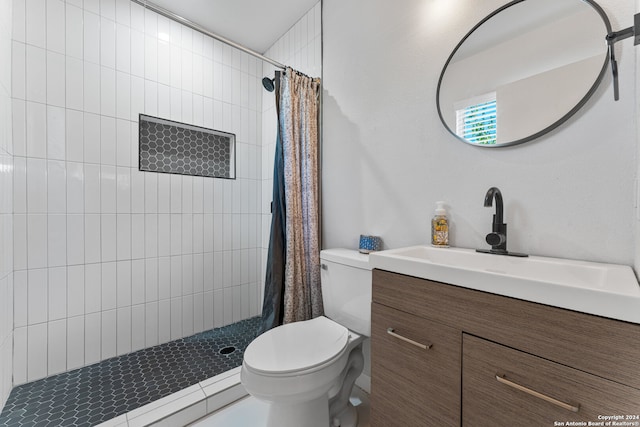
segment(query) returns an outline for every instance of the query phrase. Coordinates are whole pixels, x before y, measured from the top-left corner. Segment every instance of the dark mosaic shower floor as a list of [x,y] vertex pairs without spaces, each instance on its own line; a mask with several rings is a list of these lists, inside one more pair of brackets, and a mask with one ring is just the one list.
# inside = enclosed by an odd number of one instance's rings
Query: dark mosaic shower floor
[[[88,426],[96,425],[241,365],[245,347],[256,337],[259,324],[259,316],[222,327],[111,359],[89,366],[19,386],[14,388],[0,417],[0,427]],[[229,353],[229,347],[236,347],[235,351]]]

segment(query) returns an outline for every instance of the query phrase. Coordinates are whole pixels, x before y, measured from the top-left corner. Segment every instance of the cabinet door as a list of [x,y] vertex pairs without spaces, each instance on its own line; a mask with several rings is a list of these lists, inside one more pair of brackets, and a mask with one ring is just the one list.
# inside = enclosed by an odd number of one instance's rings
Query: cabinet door
[[[463,340],[462,409],[462,425],[468,427],[521,425],[534,426],[595,425],[607,425],[599,416],[614,415],[629,417],[631,423],[640,422],[636,417],[640,414],[640,390],[623,385],[498,344],[465,334]],[[582,423],[578,424],[567,424],[572,421]],[[605,351],[615,351],[615,349],[601,349]]]
[[[378,304],[372,303],[372,348],[371,423],[372,427],[382,427],[459,426],[460,410],[460,385],[461,331]],[[413,341],[409,342],[399,337]]]

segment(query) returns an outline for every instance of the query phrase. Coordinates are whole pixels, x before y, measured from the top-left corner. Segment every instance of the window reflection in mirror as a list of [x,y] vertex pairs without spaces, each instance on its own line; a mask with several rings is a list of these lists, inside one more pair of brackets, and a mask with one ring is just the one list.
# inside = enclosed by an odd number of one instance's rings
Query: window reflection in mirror
[[497,140],[497,108],[496,93],[494,92],[482,96],[456,103],[456,134],[460,137],[472,143],[485,145],[496,144]]

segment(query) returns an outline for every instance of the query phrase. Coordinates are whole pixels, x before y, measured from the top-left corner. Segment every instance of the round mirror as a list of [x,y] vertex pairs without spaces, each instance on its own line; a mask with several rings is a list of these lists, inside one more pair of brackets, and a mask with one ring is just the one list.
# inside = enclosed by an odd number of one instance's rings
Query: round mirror
[[593,94],[604,75],[608,62],[606,36],[612,30],[605,12],[595,2],[588,0],[515,0],[495,11],[474,27],[458,44],[448,59],[441,74],[437,91],[438,112],[444,125],[454,136],[470,144],[487,147],[509,146],[529,141],[554,129],[576,112]]

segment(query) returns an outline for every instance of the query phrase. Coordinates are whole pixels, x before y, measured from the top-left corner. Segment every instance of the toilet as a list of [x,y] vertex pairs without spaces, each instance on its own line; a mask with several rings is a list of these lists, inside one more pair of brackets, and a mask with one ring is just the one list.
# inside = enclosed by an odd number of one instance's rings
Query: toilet
[[354,250],[340,249],[321,250],[321,282],[325,315],[309,320],[282,325],[266,332],[255,339],[245,350],[241,373],[241,381],[249,394],[270,406],[265,426],[272,427],[357,427],[357,413],[349,399],[354,384],[363,369],[362,341],[370,336],[371,274],[368,256]]

